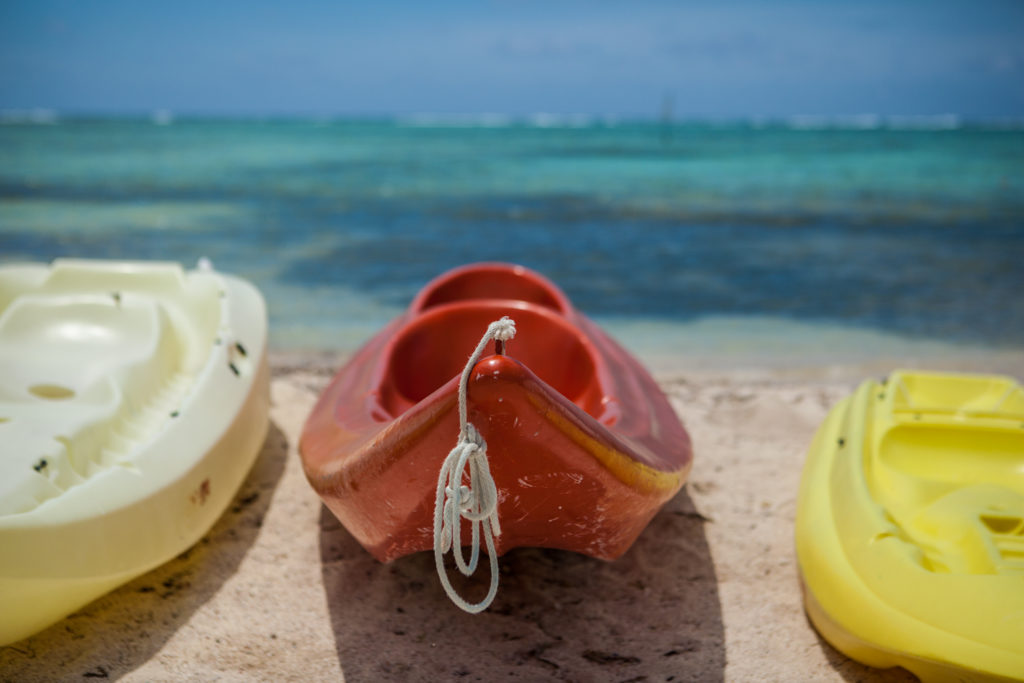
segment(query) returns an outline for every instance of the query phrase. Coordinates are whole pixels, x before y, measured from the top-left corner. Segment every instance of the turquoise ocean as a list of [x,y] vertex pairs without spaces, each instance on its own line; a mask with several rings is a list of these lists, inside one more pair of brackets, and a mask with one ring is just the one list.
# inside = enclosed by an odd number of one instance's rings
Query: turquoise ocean
[[178,260],[191,267],[204,256],[220,270],[248,278],[260,287],[269,303],[272,345],[278,349],[351,351],[405,306],[422,284],[446,269],[476,260],[520,262],[554,279],[580,308],[641,354],[768,352],[795,357],[929,348],[1011,352],[1024,349],[1024,129],[1019,125],[969,124],[946,118],[700,122],[635,122],[580,118],[418,117],[370,120],[239,120],[174,118],[166,114],[140,119],[9,118],[0,125],[0,262],[47,261],[57,257]]

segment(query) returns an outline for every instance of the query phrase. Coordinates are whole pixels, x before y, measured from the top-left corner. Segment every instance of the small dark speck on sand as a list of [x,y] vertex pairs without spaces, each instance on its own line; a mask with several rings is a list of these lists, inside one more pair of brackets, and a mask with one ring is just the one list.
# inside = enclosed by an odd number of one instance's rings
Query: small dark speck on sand
[[109,678],[109,673],[104,666],[98,666],[93,670],[88,671],[83,674],[83,678],[100,678],[105,679]]
[[581,655],[586,659],[592,662],[603,665],[610,664],[636,664],[641,662],[640,658],[633,656],[623,655],[612,652],[605,652],[593,650],[587,650]]

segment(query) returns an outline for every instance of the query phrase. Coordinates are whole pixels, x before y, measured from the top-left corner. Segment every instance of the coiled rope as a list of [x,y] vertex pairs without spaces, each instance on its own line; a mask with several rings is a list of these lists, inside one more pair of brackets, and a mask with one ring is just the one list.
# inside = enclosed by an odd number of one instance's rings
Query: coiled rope
[[[466,395],[469,377],[489,341],[504,342],[515,336],[515,322],[506,316],[489,325],[485,334],[467,362],[460,379],[458,394],[460,429],[458,441],[446,458],[439,473],[433,525],[435,565],[442,585],[449,598],[459,607],[469,613],[479,613],[490,605],[497,592],[499,576],[493,537],[501,534],[497,511],[497,489],[490,472],[486,454],[487,444],[476,428],[467,419]],[[480,530],[481,524],[490,562],[490,585],[487,595],[479,603],[470,603],[460,596],[450,583],[444,564],[444,556],[451,548],[457,567],[464,576],[471,576],[477,568],[480,551]],[[463,558],[461,539],[461,517],[470,520],[472,532],[470,558],[468,562]],[[461,483],[468,464],[470,485],[466,486]]]

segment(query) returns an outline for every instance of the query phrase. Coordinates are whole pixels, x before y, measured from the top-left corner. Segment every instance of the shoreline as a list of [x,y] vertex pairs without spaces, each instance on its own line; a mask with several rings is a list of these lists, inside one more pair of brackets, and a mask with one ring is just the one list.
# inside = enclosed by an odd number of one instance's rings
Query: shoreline
[[[725,339],[703,341],[696,343],[683,337],[677,345],[623,343],[622,329],[611,328],[612,336],[641,362],[659,382],[671,382],[688,377],[711,379],[722,376],[769,381],[844,381],[857,383],[869,377],[889,375],[893,370],[904,369],[959,373],[1004,374],[1024,381],[1024,348],[987,348],[975,346],[935,343],[924,345],[910,338],[903,339],[900,345],[840,349],[822,344],[812,353],[779,352],[779,345],[762,345],[759,350],[749,341],[742,344],[731,344]],[[284,349],[272,347],[269,353],[271,369],[275,377],[292,372],[308,372],[331,376],[347,362],[356,350]],[[631,342],[638,337],[630,335]]]

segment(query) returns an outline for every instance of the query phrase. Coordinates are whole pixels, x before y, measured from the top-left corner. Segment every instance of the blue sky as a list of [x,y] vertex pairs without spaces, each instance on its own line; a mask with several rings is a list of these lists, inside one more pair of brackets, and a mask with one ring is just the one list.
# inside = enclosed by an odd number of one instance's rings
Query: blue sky
[[341,115],[433,113],[572,113],[656,116],[669,95],[676,116],[719,117],[862,114],[956,114],[967,117],[1024,117],[1024,2],[917,0],[691,2],[548,0],[326,2],[208,1],[151,2],[122,0],[4,0],[0,6],[0,109],[51,108],[64,111],[128,113],[167,109],[180,113]]

